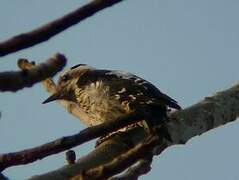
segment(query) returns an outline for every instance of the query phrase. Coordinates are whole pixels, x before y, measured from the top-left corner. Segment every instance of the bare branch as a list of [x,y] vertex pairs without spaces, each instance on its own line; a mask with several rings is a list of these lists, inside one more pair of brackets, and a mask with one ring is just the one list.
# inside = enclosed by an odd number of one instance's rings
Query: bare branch
[[[64,55],[60,54],[57,54],[52,57],[48,59],[45,63],[40,64],[36,66],[30,70],[26,70],[14,72],[13,71],[7,72],[1,72],[0,75],[0,91],[16,91],[21,89],[25,87],[30,87],[34,84],[41,81],[53,76],[58,72],[63,69],[67,61]],[[19,66],[22,66],[22,63],[23,65],[25,60],[22,59],[18,61]]]
[[44,25],[36,29],[29,32],[24,33],[11,38],[3,42],[0,42],[0,57],[21,50],[35,45],[45,41],[70,27],[91,16],[97,12],[103,9],[111,6],[119,2],[124,1],[122,0],[95,0],[62,17]]
[[49,180],[54,180],[69,179],[79,174],[88,170],[109,162],[116,157],[126,152],[130,149],[132,148],[145,138],[147,136],[144,129],[141,127],[136,127],[134,128],[129,130],[121,133],[121,134],[117,136],[117,135],[113,136],[102,143],[98,146],[91,152],[85,156],[80,158],[75,164],[68,166],[69,165],[64,166],[58,170],[47,173],[43,175],[35,176],[28,179],[37,180],[42,180],[40,179]]
[[119,129],[128,125],[131,124],[135,123],[141,120],[145,117],[142,113],[133,113],[123,117],[113,120],[107,122],[99,125],[87,128],[75,135],[69,136],[64,137],[53,141],[34,148],[28,149],[22,151],[11,153],[4,154],[0,155],[0,169],[1,171],[11,166],[31,163],[39,159],[43,159],[44,157],[64,151],[79,145],[96,138],[102,136],[104,136]]
[[173,144],[183,144],[187,142],[191,138],[223,125],[232,121],[235,121],[239,115],[239,84],[238,84],[226,90],[217,93],[213,96],[206,98],[200,102],[181,111],[175,112],[170,115],[171,120],[167,126],[169,130],[171,136],[173,140]]
[[[170,114],[170,120],[167,125],[171,136],[172,136],[173,143],[167,143],[165,147],[161,143],[157,147],[157,151],[155,151],[155,154],[159,154],[166,148],[174,144],[182,144],[187,142],[191,138],[206,132],[212,129],[230,122],[236,120],[239,115],[239,84],[231,88],[224,91],[218,93],[212,97],[208,97],[196,104],[181,111],[174,112]],[[126,150],[122,148],[123,141],[114,141],[110,140],[104,144],[93,151],[86,156],[82,158],[76,163],[73,165],[64,167],[51,172],[33,177],[32,180],[46,179],[47,180],[52,179],[56,179],[71,178],[77,176],[79,177],[80,173],[84,174],[84,172],[90,171],[90,170],[111,162],[114,158],[119,156],[126,152]],[[131,141],[136,143],[143,140],[142,139],[146,136],[142,136],[143,130],[138,130],[124,138],[125,141]]]

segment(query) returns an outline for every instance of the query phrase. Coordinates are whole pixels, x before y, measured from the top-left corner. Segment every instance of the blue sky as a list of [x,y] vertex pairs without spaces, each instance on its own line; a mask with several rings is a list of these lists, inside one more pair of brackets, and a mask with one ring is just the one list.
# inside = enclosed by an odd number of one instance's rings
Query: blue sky
[[[138,0],[128,0],[109,9],[103,11],[46,42],[32,48],[0,58],[0,71],[17,69],[16,63],[18,58],[24,57],[37,62],[41,62],[57,52],[65,54],[68,59],[68,67],[82,62],[98,68],[111,69],[119,69],[132,72],[148,80],[157,86],[165,93],[178,100],[181,106],[186,107],[195,103],[204,97],[209,96],[220,90],[227,88],[238,82],[239,50],[239,26],[238,22],[239,12],[239,1],[232,0]],[[56,103],[45,105],[40,104],[48,95],[39,83],[32,88],[23,90],[16,93],[0,93],[0,108],[2,115],[0,122],[0,153],[9,152],[30,148],[60,137],[76,133],[84,128],[80,121],[70,115]],[[158,157],[155,156],[152,171],[146,176],[141,179],[188,180],[209,180],[213,179],[222,180],[232,180],[239,179],[238,168],[238,157],[239,145],[238,141],[239,123],[234,122],[222,127],[218,128],[193,139],[186,144],[169,148]],[[3,0],[0,6],[0,20],[1,24],[0,41],[4,40],[19,33],[28,31],[75,9],[87,1],[79,1],[55,0],[47,1],[27,0],[23,1],[13,0],[9,1]],[[64,163],[64,154],[58,154],[29,165],[10,168],[3,173],[12,179],[23,179],[32,175],[49,171],[61,167]],[[92,147],[92,143],[75,148],[78,155],[86,154]]]

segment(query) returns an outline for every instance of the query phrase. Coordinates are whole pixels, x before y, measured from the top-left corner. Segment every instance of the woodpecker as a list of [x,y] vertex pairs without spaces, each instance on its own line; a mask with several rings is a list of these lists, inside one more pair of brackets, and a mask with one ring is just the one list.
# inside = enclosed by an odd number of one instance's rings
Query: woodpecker
[[79,64],[72,67],[60,75],[57,85],[57,92],[51,96],[42,103],[47,103],[56,100],[65,100],[77,104],[80,110],[80,119],[87,127],[93,126],[118,118],[134,111],[144,111],[146,108],[151,109],[154,119],[150,120],[146,123],[152,124],[156,123],[163,124],[167,115],[168,108],[180,109],[180,107],[176,101],[163,93],[151,83],[135,75],[128,72],[117,70],[110,70],[96,69],[85,64]]

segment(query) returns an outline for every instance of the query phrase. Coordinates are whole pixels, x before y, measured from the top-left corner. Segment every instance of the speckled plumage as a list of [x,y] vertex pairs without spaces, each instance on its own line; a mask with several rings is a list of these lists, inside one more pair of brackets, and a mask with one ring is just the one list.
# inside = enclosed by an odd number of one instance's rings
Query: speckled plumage
[[161,92],[153,85],[149,82],[135,75],[124,71],[102,70],[93,68],[86,65],[80,64],[63,73],[60,77],[57,86],[57,93],[45,101],[47,102],[58,99],[64,99],[76,103],[82,111],[80,118],[85,125],[90,126],[102,123],[108,120],[112,120],[133,111],[143,111],[147,107],[151,107],[154,110],[160,124],[161,117],[166,115],[167,107],[171,107],[179,110],[180,108],[176,101]]

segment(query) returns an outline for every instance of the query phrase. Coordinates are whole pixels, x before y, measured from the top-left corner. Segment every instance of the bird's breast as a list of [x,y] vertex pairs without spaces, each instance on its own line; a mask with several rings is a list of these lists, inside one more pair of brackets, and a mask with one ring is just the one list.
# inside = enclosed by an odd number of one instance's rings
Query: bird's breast
[[110,87],[102,82],[103,81],[95,81],[97,82],[93,82],[86,86],[82,89],[76,88],[75,91],[75,95],[77,102],[77,103],[83,112],[82,113],[81,120],[88,126],[92,126],[97,125],[106,121],[112,120],[117,118],[126,113],[127,113],[127,104],[123,104],[118,100],[117,96],[111,95],[110,91]]

